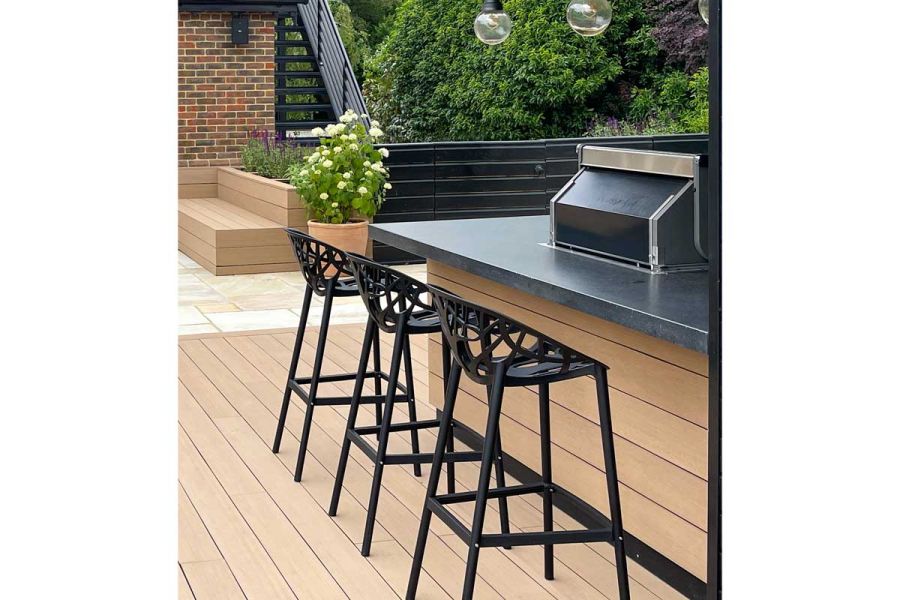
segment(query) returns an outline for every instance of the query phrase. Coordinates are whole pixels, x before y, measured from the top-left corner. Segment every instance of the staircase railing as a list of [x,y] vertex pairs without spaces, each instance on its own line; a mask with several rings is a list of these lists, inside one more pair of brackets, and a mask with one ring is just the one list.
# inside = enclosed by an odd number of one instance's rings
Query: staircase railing
[[335,115],[341,115],[349,108],[360,114],[366,114],[367,110],[361,89],[352,69],[349,57],[340,36],[337,25],[327,0],[307,0],[297,4],[298,12],[303,22],[319,63],[319,69],[328,92]]

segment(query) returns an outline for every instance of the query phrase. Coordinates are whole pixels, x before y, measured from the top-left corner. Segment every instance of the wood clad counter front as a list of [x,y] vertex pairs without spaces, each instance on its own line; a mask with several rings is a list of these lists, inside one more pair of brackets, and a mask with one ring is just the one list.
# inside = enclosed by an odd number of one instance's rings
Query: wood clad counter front
[[[428,280],[473,301],[506,314],[608,365],[613,419],[624,526],[627,531],[700,579],[706,581],[708,356],[466,272],[429,259]],[[554,480],[608,515],[608,500],[604,479],[596,394],[592,381],[581,379],[551,385],[551,433]],[[540,472],[540,452],[536,388],[509,388],[504,397],[501,430],[505,452],[536,472]],[[483,433],[487,412],[486,391],[463,376],[455,416],[477,432]],[[440,338],[435,334],[429,342],[430,403],[440,409],[443,404]]]

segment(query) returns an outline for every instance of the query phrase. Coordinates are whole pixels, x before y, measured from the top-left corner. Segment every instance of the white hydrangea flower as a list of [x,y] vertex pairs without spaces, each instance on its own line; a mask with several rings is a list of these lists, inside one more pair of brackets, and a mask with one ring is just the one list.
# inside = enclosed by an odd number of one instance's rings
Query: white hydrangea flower
[[343,133],[346,129],[346,125],[343,123],[339,123],[334,126],[334,129],[335,133]]
[[382,161],[378,161],[371,165],[376,170],[382,167],[383,165]]
[[333,136],[337,131],[337,125],[333,124],[330,124],[326,126],[325,130],[325,134],[328,136]]
[[325,168],[329,168],[333,166],[333,161],[329,160],[331,159],[327,159],[322,163]]
[[384,185],[384,189],[389,190],[393,188],[392,184],[388,182],[385,182]]
[[350,150],[355,151],[356,151],[360,148],[359,147],[356,143],[351,143],[349,146]]
[[369,132],[372,137],[374,138],[378,138],[384,135],[384,133],[380,128],[376,127],[372,127]]
[[367,114],[364,114],[360,115],[360,118],[363,119],[367,119],[368,117],[368,115]]
[[342,176],[343,176],[344,179],[348,180],[352,178],[352,174],[349,172],[344,172]]
[[322,156],[327,156],[330,154],[330,150],[326,149],[323,149],[321,153]]
[[368,168],[372,166],[372,163],[369,161],[367,160],[363,162],[364,167]]
[[342,141],[346,141],[350,139],[348,135],[346,134],[344,134],[340,136],[340,138]]
[[317,169],[314,172],[315,175],[321,175],[321,170]]
[[341,123],[348,123],[350,122],[354,119],[348,115],[344,115],[340,116],[339,119]]
[[340,189],[342,190],[346,188],[347,184],[347,182],[345,181],[339,181],[337,184],[338,189]]
[[390,154],[388,149],[386,148],[382,148],[378,150],[382,156],[386,158],[389,157]]
[[360,195],[364,195],[368,193],[368,189],[364,186],[360,186],[357,191]]
[[321,137],[325,135],[325,130],[320,127],[316,127],[310,131],[313,136]]
[[365,173],[365,177],[371,178],[372,177],[375,175],[375,172],[370,170]]
[[339,206],[337,202],[332,202],[331,204],[332,208],[337,208]]
[[308,158],[308,162],[311,163],[315,162],[320,158],[320,154],[318,152],[314,153]]
[[350,133],[348,136],[349,139],[353,141],[357,141],[358,139],[358,138],[357,134],[354,133]]
[[327,200],[329,196],[326,192],[322,192],[319,197],[323,200]]
[[302,169],[299,174],[300,174],[301,177],[306,177],[309,173],[310,172],[306,169]]
[[337,154],[341,153],[343,150],[343,148],[339,146],[334,148],[334,153]]
[[372,120],[371,122],[371,126],[376,128],[380,128],[380,125],[379,121],[375,120]]

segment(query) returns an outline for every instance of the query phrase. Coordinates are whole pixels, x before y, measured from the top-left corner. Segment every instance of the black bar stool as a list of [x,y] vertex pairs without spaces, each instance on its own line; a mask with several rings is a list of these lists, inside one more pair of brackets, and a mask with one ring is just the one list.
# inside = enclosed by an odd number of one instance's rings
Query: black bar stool
[[[300,442],[294,480],[299,482],[302,476],[315,406],[346,406],[351,404],[351,397],[318,397],[318,387],[320,383],[356,380],[358,373],[346,373],[321,375],[333,298],[359,296],[359,289],[348,266],[346,254],[339,249],[316,239],[298,230],[286,228],[307,285],[281,409],[272,449],[275,454],[279,452],[292,392],[297,394],[307,406]],[[311,377],[296,377],[297,369],[313,293],[324,298],[322,318]],[[376,404],[376,418],[380,424],[382,400],[382,382],[389,378],[380,368],[380,344],[376,330],[375,335],[367,338],[363,345],[363,352],[368,358],[370,347],[374,355],[374,370],[364,372],[364,378],[374,378],[375,396],[361,396],[359,403]],[[404,395],[397,397],[401,401],[407,401],[406,386],[399,386]]]
[[[606,366],[580,354],[530,328],[497,313],[468,302],[435,286],[429,286],[443,334],[452,354],[453,361],[447,380],[445,400],[406,597],[410,600],[415,598],[431,517],[434,513],[466,542],[469,548],[462,599],[472,599],[480,547],[544,545],[545,579],[554,579],[553,544],[607,541],[614,545],[620,599],[630,599],[612,432]],[[587,375],[595,376],[610,509],[609,526],[573,531],[553,531],[552,502],[554,494],[569,497],[586,507],[584,502],[552,483],[551,467],[549,384]],[[539,394],[542,482],[507,487],[498,481],[499,487],[489,488],[492,453],[499,426],[504,389],[508,387],[538,385]],[[445,448],[462,371],[471,379],[489,388],[489,405],[480,475],[476,491],[436,495]],[[543,496],[544,532],[483,534],[486,504],[489,498],[502,498],[537,492]],[[448,504],[475,501],[471,530],[446,508]],[[600,522],[608,522],[598,511],[591,511]]]
[[[410,343],[410,335],[437,333],[441,328],[438,317],[431,304],[423,300],[429,292],[426,285],[402,273],[379,264],[359,255],[347,253],[350,268],[355,274],[358,290],[370,316],[366,331],[344,438],[329,511],[330,516],[336,516],[351,443],[357,445],[375,464],[361,554],[369,556],[384,468],[387,465],[412,464],[416,475],[421,475],[421,464],[433,462],[433,452],[419,452],[418,431],[439,426],[439,419],[417,420]],[[384,404],[384,413],[380,425],[359,427],[356,423],[368,360],[368,349],[378,329],[395,335]],[[448,491],[455,492],[455,463],[465,461],[482,461],[482,452],[454,452],[451,431],[441,443],[448,449],[443,455],[448,467]],[[401,360],[404,368],[408,398],[409,422],[393,423],[393,411],[398,389]],[[412,452],[388,454],[389,434],[401,431],[410,431]],[[499,456],[495,454],[494,461],[499,482],[504,480],[503,468]],[[377,446],[373,446],[364,436],[377,435]],[[445,364],[449,364],[449,349],[444,345]],[[508,531],[508,518],[504,513],[503,529]],[[448,430],[454,425],[451,419]]]

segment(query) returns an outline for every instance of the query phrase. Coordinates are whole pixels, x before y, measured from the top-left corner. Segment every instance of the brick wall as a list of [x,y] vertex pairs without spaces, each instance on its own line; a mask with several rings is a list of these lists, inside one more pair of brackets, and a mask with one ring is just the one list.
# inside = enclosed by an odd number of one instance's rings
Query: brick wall
[[250,13],[250,44],[240,46],[231,43],[231,15],[227,13],[179,13],[179,166],[211,166],[240,164],[240,151],[251,130],[258,128],[274,130],[274,67],[275,15]]

